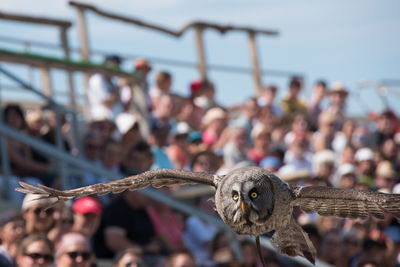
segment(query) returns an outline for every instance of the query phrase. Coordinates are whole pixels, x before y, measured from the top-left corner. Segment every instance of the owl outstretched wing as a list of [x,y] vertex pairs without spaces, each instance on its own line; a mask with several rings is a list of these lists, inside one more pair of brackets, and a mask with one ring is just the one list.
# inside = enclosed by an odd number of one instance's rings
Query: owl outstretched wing
[[150,186],[159,187],[167,185],[178,184],[198,183],[216,187],[216,181],[214,181],[214,175],[206,173],[196,173],[192,172],[168,169],[160,169],[145,172],[137,175],[127,177],[122,179],[91,185],[69,190],[62,191],[41,185],[37,187],[24,182],[20,182],[21,187],[15,189],[18,191],[24,193],[34,194],[38,196],[38,199],[43,198],[54,198],[58,200],[69,200],[69,199],[82,197],[90,195],[103,195],[111,192],[114,193],[120,193],[128,189],[131,190],[138,190]]
[[308,187],[297,187],[293,190],[295,197],[293,204],[300,207],[305,213],[312,213],[316,212],[323,216],[334,216],[346,218],[367,218],[371,216],[380,219],[384,219],[386,211],[398,219],[400,219],[400,194],[388,194],[377,192],[334,188],[319,186],[310,186]]

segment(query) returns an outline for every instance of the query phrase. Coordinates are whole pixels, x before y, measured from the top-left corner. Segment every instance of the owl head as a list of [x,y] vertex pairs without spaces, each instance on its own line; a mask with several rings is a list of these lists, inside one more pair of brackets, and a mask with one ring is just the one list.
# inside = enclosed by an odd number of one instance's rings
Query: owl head
[[217,211],[224,221],[225,223],[234,228],[243,225],[263,225],[272,214],[274,207],[274,195],[273,186],[269,177],[270,173],[266,170],[255,167],[247,167],[232,171],[221,179],[215,195]]

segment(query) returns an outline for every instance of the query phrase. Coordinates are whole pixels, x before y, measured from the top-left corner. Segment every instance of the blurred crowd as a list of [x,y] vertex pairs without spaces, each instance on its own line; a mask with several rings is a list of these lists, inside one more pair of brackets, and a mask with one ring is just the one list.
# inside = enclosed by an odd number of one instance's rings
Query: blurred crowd
[[[67,117],[62,117],[61,127],[65,151],[121,176],[135,175],[152,169],[165,168],[224,174],[235,168],[247,166],[258,166],[273,172],[288,183],[303,185],[317,185],[392,193],[400,193],[398,174],[400,169],[400,146],[399,120],[390,109],[376,115],[350,119],[345,109],[349,91],[340,81],[329,84],[322,80],[315,82],[310,99],[302,99],[303,79],[297,76],[290,79],[286,88],[269,85],[263,86],[259,95],[245,100],[237,107],[223,107],[215,100],[216,86],[209,80],[193,80],[188,87],[188,97],[173,92],[173,76],[167,71],[156,72],[154,81],[148,79],[153,67],[146,59],[136,59],[134,73],[137,83],[101,74],[94,74],[89,81],[87,118],[81,140],[81,149],[70,141],[71,124]],[[20,180],[35,184],[40,184],[61,188],[56,161],[42,153],[12,138],[8,138],[7,143],[12,175],[10,182],[9,198],[21,209],[4,211],[0,216],[0,266],[95,266],[98,259],[113,259],[113,266],[165,266],[169,267],[224,266],[261,267],[254,242],[239,236],[242,256],[239,260],[231,247],[230,236],[213,225],[193,215],[183,214],[138,192],[129,191],[114,195],[82,198],[73,202],[51,204],[49,200],[21,194],[12,190]],[[293,215],[309,235],[317,250],[319,259],[335,266],[400,266],[400,226],[395,218],[387,214],[384,220],[348,220],[305,213],[295,208]],[[4,122],[10,127],[51,144],[55,144],[55,114],[48,110],[23,110],[19,105],[9,105],[3,108]],[[203,190],[198,186],[185,187],[177,186],[159,189],[164,193],[173,196],[178,192],[189,190],[182,200],[190,203],[203,211],[214,214],[213,203],[208,201],[213,192]],[[68,183],[71,188],[110,180],[89,171],[69,175]],[[262,254],[268,266],[297,266],[294,262],[264,248]],[[118,67],[122,60],[117,56],[109,56],[104,63],[111,67]],[[279,89],[283,98],[275,98]]]

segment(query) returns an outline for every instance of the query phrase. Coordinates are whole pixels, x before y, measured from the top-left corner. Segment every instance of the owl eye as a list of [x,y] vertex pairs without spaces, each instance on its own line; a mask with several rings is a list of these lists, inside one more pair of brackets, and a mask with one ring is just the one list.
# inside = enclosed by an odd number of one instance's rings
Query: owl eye
[[258,197],[258,193],[254,191],[250,193],[250,198],[252,199],[256,199]]
[[236,201],[239,199],[239,195],[236,193],[235,192],[232,196],[233,200]]

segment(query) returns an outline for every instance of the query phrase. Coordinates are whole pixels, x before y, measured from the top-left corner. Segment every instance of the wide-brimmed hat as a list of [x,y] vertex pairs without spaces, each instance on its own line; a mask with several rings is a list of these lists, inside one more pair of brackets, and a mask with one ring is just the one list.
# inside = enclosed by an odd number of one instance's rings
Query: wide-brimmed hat
[[396,178],[396,172],[393,167],[392,163],[388,161],[383,161],[379,163],[376,170],[376,175],[385,178],[390,178],[388,179],[395,178]]
[[335,82],[334,82],[331,87],[331,90],[329,91],[329,95],[336,93],[343,94],[347,96],[349,92],[346,90],[342,82],[337,82],[339,81]]
[[217,108],[213,108],[209,109],[205,115],[202,120],[202,124],[205,126],[209,125],[212,121],[219,119],[227,119],[227,113],[221,108],[215,107]]

